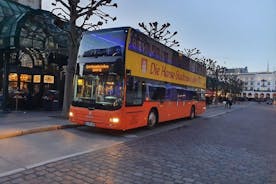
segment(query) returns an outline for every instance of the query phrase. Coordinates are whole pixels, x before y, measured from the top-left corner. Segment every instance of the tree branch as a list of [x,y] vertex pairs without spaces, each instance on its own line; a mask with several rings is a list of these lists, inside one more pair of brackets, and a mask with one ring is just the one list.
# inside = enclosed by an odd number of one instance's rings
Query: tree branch
[[57,10],[61,11],[69,17],[70,17],[70,14],[65,11],[64,9],[60,8],[54,8],[52,11],[53,14],[55,10],[56,12]]
[[68,5],[62,0],[55,0],[56,3],[60,3],[70,11],[70,9],[69,5]]

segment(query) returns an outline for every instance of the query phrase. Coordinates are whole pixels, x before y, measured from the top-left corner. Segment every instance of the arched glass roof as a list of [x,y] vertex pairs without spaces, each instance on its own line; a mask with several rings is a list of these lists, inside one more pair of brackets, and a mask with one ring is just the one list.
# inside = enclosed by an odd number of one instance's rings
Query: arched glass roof
[[34,48],[42,50],[50,50],[67,49],[67,39],[66,32],[56,25],[58,18],[50,12],[42,10],[35,10],[10,0],[1,0],[0,3],[0,49],[13,49],[30,48]]

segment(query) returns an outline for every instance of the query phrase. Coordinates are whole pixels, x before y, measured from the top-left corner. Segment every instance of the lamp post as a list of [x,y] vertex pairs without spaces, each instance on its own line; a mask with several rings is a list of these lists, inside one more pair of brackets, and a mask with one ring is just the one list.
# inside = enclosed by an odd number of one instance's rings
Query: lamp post
[[9,75],[8,67],[8,63],[10,54],[6,52],[7,53],[2,53],[4,54],[0,58],[4,60],[3,70],[4,68],[3,75],[3,98],[2,107],[3,111],[7,111],[8,109],[8,100],[9,96],[8,87],[8,73]]

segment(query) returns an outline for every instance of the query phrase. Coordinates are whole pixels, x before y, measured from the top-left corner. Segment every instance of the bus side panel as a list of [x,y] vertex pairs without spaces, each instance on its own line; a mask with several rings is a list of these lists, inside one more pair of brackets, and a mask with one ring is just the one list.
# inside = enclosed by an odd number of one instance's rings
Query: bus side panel
[[206,109],[206,106],[205,101],[198,101],[196,105],[196,115],[199,115],[204,113]]
[[189,111],[187,107],[187,102],[183,101],[178,101],[176,105],[177,109],[176,108],[177,116],[180,118],[184,118],[188,116],[189,112]]
[[125,107],[124,112],[124,120],[126,125],[125,129],[130,129],[140,127],[146,126],[147,122],[147,111],[146,109],[141,107],[142,106],[135,106],[131,107]]
[[159,104],[158,106],[159,108],[158,107],[159,113],[159,122],[163,122],[172,120],[181,118],[182,117],[178,111],[179,110],[178,107],[177,102],[173,101],[166,101],[164,102]]
[[130,129],[134,128],[147,126],[147,122],[149,113],[151,109],[157,109],[158,113],[158,116],[160,116],[160,114],[158,106],[159,102],[155,102],[145,101],[142,106],[125,107],[124,114],[126,122],[126,129]]

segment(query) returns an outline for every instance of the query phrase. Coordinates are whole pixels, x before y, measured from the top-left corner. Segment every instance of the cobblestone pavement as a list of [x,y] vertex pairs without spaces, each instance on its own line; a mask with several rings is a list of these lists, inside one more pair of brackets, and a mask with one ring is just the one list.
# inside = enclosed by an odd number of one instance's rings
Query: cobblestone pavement
[[198,184],[213,184],[217,183],[221,184],[272,184],[276,183],[276,126],[275,119],[276,109],[269,106],[249,106],[248,108],[235,111],[213,118],[199,118],[192,121],[189,125],[157,134],[141,138],[128,142],[67,159],[48,164],[34,168],[12,175],[0,178],[0,183],[5,184],[17,183],[36,184],[50,183],[53,184],[79,183],[134,184],[146,183],[151,184],[157,184],[162,183],[171,184],[175,183]]

